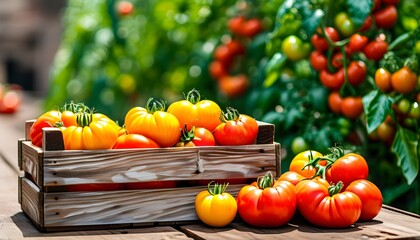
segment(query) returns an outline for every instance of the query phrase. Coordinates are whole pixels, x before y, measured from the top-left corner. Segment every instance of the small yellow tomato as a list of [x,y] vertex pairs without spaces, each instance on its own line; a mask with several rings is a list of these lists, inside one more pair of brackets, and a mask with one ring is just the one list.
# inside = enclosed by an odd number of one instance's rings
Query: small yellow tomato
[[319,152],[311,150],[307,150],[297,154],[292,160],[289,167],[289,171],[297,172],[298,173],[305,177],[309,178],[313,177],[316,173],[316,169],[314,167],[310,166],[305,167],[308,162],[319,157],[321,157],[324,155]]
[[235,198],[229,193],[225,192],[228,185],[226,184],[214,184],[213,188],[211,187],[212,183],[209,183],[207,190],[202,191],[196,196],[195,203],[195,207],[196,213],[200,220],[204,223],[210,226],[215,227],[222,227],[227,225],[232,222],[236,215],[237,211],[237,203]]

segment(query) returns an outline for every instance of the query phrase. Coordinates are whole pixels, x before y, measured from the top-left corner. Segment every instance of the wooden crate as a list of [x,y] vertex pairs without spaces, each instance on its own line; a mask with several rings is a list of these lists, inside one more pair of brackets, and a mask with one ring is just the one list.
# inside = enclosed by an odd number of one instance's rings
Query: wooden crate
[[24,174],[19,178],[19,201],[23,210],[41,231],[55,231],[79,229],[93,229],[153,225],[190,223],[198,220],[194,207],[194,200],[197,193],[205,189],[208,181],[229,182],[229,192],[235,195],[243,185],[270,171],[276,176],[280,176],[280,144],[274,142],[274,125],[259,122],[259,133],[256,144],[240,146],[224,146],[181,148],[97,150],[65,150],[60,129],[49,128],[43,129],[43,149],[32,145],[27,136],[33,121],[27,121],[25,139],[19,140],[18,155],[19,167]]

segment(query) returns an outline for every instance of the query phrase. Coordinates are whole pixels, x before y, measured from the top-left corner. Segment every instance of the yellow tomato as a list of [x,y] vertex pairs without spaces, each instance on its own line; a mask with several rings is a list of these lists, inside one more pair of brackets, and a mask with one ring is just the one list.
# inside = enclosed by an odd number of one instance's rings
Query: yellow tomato
[[77,125],[73,126],[65,127],[62,129],[64,144],[66,150],[88,150],[107,149],[111,149],[115,143],[118,137],[118,131],[117,124],[113,121],[107,117],[101,114],[95,114],[83,112],[76,114],[76,119]]
[[185,100],[181,100],[173,103],[169,106],[167,111],[177,117],[183,129],[186,124],[188,132],[194,126],[198,127],[202,127],[212,131],[221,123],[220,118],[221,113],[221,109],[218,104],[213,101],[209,100],[201,100],[201,95],[197,90],[193,89],[187,95]]
[[197,215],[202,222],[210,226],[217,227],[222,227],[227,225],[232,222],[236,215],[237,211],[237,203],[235,198],[229,193],[225,192],[227,185],[223,185],[215,184],[213,189],[211,189],[211,184],[209,184],[208,189],[200,192],[196,197],[195,202],[195,208]]
[[289,171],[297,172],[298,173],[303,176],[307,178],[310,178],[314,176],[316,172],[315,168],[311,166],[305,167],[305,166],[311,159],[315,159],[324,156],[319,152],[311,150],[307,150],[297,154],[292,160],[289,167]]
[[149,138],[153,140],[158,143],[162,147],[170,147],[174,145],[179,141],[181,134],[181,129],[180,124],[177,118],[173,115],[169,113],[164,111],[165,107],[162,101],[154,101],[151,97],[147,104],[146,108],[140,107],[135,107],[129,110],[125,117],[125,127],[128,133],[140,134]]

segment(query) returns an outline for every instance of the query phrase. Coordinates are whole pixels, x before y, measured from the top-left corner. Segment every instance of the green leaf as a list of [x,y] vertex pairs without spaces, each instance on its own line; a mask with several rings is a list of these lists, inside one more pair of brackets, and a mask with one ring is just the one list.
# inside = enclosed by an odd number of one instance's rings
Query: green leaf
[[419,170],[419,151],[418,153],[419,135],[412,131],[402,127],[398,127],[398,129],[392,145],[392,150],[396,155],[398,160],[397,163],[401,168],[403,172],[403,174],[406,179],[408,184],[412,184],[416,178],[418,174]]
[[276,72],[280,70],[284,65],[286,63],[287,59],[286,55],[280,52],[276,52],[278,53],[274,54],[267,64],[266,71],[267,76],[273,72]]
[[322,20],[325,15],[324,11],[320,9],[316,9],[316,10],[312,12],[308,15],[304,15],[303,26],[303,27],[306,32],[308,36],[312,36],[320,25]]
[[361,0],[357,1],[353,0],[346,0],[346,4],[348,8],[348,12],[353,23],[356,28],[357,29],[362,26],[365,20],[371,12],[371,11],[373,4],[373,0]]
[[374,90],[369,93],[363,97],[364,113],[365,111],[367,129],[368,133],[373,132],[387,117],[391,110],[391,106],[393,101],[392,98],[382,93],[378,90]]
[[295,0],[286,0],[281,6],[278,10],[277,12],[275,25],[275,29],[277,29],[281,27],[282,19],[285,14],[291,9],[295,2]]

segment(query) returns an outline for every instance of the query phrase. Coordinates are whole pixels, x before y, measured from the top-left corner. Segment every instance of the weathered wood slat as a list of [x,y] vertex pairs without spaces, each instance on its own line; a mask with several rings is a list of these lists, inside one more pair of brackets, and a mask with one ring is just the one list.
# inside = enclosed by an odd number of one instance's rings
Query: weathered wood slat
[[26,141],[25,141],[21,143],[21,148],[20,148],[22,152],[20,155],[21,155],[21,170],[31,175],[37,185],[42,189],[43,187],[43,173],[44,175],[43,166],[43,151],[39,148],[33,146],[30,142]]
[[321,240],[328,239],[420,239],[420,216],[415,217],[396,211],[391,208],[384,206],[379,215],[372,221],[357,223],[349,228],[337,229],[321,228],[313,226],[298,216],[292,219],[287,225],[277,228],[254,228],[241,221],[234,222],[223,228],[210,228],[202,224],[185,225],[180,227],[185,234],[195,239],[229,240],[244,239],[266,240],[277,239],[283,239],[287,240],[292,239],[300,240],[307,239]]
[[[94,226],[118,224],[132,224],[193,221],[198,219],[195,213],[194,202],[195,196],[207,187],[203,186],[179,188],[128,190],[122,191],[80,192],[42,193],[35,185],[27,179],[23,177],[22,182],[22,207],[33,221],[46,228],[66,227],[75,226]],[[229,192],[235,196],[243,185],[229,185]],[[44,197],[44,203],[40,202]]]

